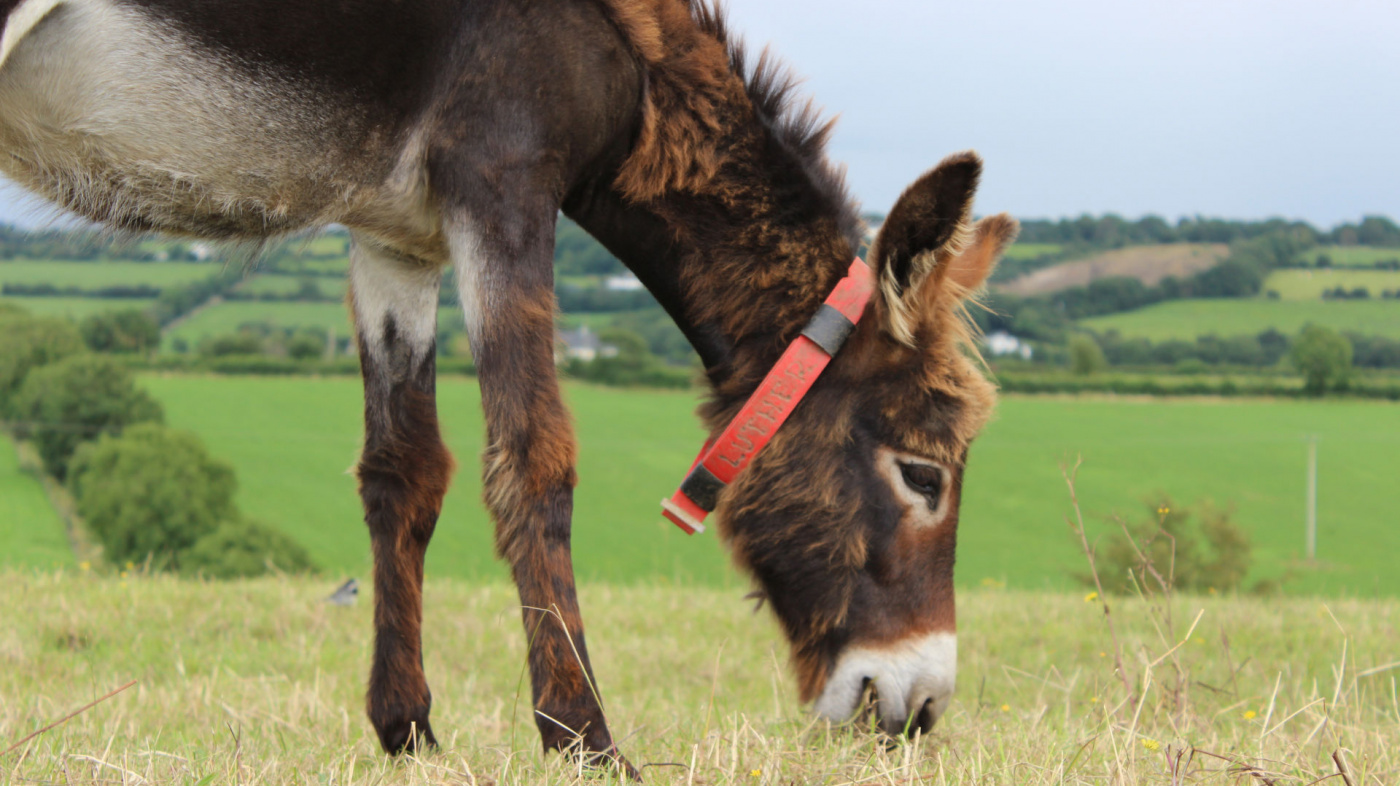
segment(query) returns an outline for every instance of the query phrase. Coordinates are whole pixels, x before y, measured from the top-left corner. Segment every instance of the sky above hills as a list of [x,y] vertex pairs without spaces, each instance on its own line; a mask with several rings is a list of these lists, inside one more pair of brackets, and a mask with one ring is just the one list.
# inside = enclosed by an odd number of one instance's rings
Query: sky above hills
[[[731,23],[756,48],[768,42],[806,80],[803,91],[841,118],[829,152],[848,166],[851,188],[867,210],[887,211],[903,187],[947,153],[975,147],[988,161],[977,210],[1040,218],[1095,213],[1301,218],[1325,226],[1377,212],[1400,218],[1400,7],[1392,0],[1063,0],[962,0],[729,0]],[[0,220],[32,225],[50,217],[11,186],[0,191]]]

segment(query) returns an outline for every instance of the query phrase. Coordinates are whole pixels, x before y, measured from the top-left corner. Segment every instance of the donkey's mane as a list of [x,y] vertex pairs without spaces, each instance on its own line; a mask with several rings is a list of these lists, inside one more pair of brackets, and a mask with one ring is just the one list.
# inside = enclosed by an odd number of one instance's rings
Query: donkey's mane
[[643,129],[633,152],[619,176],[618,184],[630,198],[643,200],[657,197],[669,190],[698,191],[715,175],[727,154],[718,144],[733,130],[725,124],[744,105],[803,169],[819,197],[837,210],[843,234],[855,234],[861,224],[845,182],[844,167],[833,166],[824,150],[835,124],[811,99],[798,98],[799,78],[765,47],[751,70],[745,42],[732,35],[719,0],[601,0],[628,42],[647,68]]

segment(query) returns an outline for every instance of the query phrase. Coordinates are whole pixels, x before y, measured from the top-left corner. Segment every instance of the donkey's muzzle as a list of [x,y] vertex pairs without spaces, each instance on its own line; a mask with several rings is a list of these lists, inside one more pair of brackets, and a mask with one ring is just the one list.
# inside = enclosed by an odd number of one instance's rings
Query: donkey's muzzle
[[956,672],[956,635],[952,633],[930,633],[879,646],[852,646],[841,653],[814,708],[817,713],[834,722],[853,720],[859,726],[875,726],[891,736],[929,733],[948,706],[954,689]]

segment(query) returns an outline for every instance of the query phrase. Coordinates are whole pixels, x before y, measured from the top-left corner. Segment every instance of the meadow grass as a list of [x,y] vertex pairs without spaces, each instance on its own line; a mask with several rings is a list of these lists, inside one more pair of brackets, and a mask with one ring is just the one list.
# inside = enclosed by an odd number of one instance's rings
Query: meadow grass
[[[1324,291],[1341,287],[1349,291],[1359,287],[1367,288],[1373,298],[1379,298],[1385,290],[1400,290],[1400,271],[1360,270],[1341,268],[1311,270],[1278,270],[1271,273],[1264,283],[1264,289],[1278,292],[1282,300],[1316,300],[1321,298]],[[1400,311],[1400,304],[1395,304],[1395,308]]]
[[1011,259],[1031,259],[1060,253],[1063,249],[1062,245],[1047,243],[1015,243],[1005,251],[1004,257]]
[[218,272],[221,268],[217,263],[149,262],[115,261],[95,262],[38,260],[0,261],[0,284],[50,284],[62,288],[73,286],[83,289],[94,289],[106,287],[147,285],[158,287],[175,286],[205,279]]
[[[1080,493],[1093,533],[1113,531],[1112,516],[1144,517],[1146,499],[1165,492],[1182,505],[1206,499],[1235,509],[1234,520],[1253,537],[1256,563],[1251,579],[1291,576],[1286,592],[1400,595],[1400,572],[1393,570],[1400,537],[1393,518],[1395,445],[1400,443],[1400,406],[1385,402],[1095,398],[1005,396],[995,418],[971,449],[963,493],[958,558],[960,584],[1002,583],[1020,589],[1072,589],[1080,558],[1064,522],[1069,503],[1059,464],[1081,455]],[[163,403],[169,424],[198,433],[214,455],[235,465],[239,479],[238,502],[245,512],[282,529],[305,545],[324,570],[365,577],[369,567],[369,545],[350,468],[356,459],[362,420],[361,386],[355,378],[271,378],[146,374],[141,383]],[[569,382],[564,394],[574,413],[580,451],[573,534],[576,570],[588,580],[733,586],[737,580],[713,532],[688,538],[659,516],[658,500],[677,486],[702,442],[693,393],[611,389]],[[494,557],[491,522],[481,502],[479,459],[484,438],[476,380],[444,375],[437,388],[443,431],[459,465],[428,558],[428,575],[503,580],[505,571]],[[1307,435],[1319,437],[1319,561],[1302,563]]]
[[22,467],[10,436],[0,430],[0,555],[0,564],[48,568],[73,564],[75,559],[65,536],[62,522],[51,505],[43,486],[34,469]]
[[1400,259],[1400,249],[1394,248],[1359,246],[1321,246],[1302,253],[1301,258],[1309,264],[1315,264],[1317,258],[1324,254],[1330,257],[1334,266],[1370,266],[1379,261]]
[[[598,684],[621,749],[652,784],[1233,784],[1309,784],[1346,768],[1348,784],[1382,786],[1400,780],[1400,704],[1397,697],[1400,602],[1180,597],[1169,604],[1114,600],[1111,637],[1101,604],[1082,595],[985,590],[960,593],[959,691],[929,738],[889,746],[874,735],[814,720],[797,702],[780,636],[768,613],[754,614],[739,592],[692,587],[626,587],[594,583],[580,590]],[[425,587],[425,666],[434,694],[433,724],[442,748],[418,758],[392,760],[382,754],[361,708],[371,648],[370,598],[346,608],[323,603],[333,583],[284,577],[224,584],[67,571],[0,573],[0,607],[10,613],[0,632],[0,750],[133,679],[137,684],[0,757],[0,779],[17,784],[539,784],[616,782],[610,773],[582,774],[573,761],[540,754],[523,669],[524,636],[514,589],[503,584],[429,580]]]
[[1289,334],[1296,334],[1305,324],[1314,323],[1335,329],[1400,338],[1400,302],[1379,299],[1338,301],[1292,301],[1253,298],[1249,299],[1192,299],[1168,301],[1132,311],[1081,320],[1079,324],[1097,331],[1116,330],[1127,337],[1142,337],[1157,341],[1172,339],[1194,341],[1197,336],[1212,334],[1223,336],[1254,335],[1270,328]]
[[[168,350],[175,339],[182,338],[192,347],[206,336],[234,333],[245,323],[264,323],[283,328],[317,328],[334,331],[339,336],[352,336],[349,313],[345,304],[338,302],[299,302],[223,301],[200,309],[163,334],[163,347]],[[439,324],[447,327],[458,328],[463,324],[460,309],[453,307],[440,307],[439,312]]]
[[57,317],[64,317],[75,320],[80,320],[93,314],[127,310],[144,310],[155,304],[155,299],[131,298],[44,297],[14,296],[0,296],[0,302],[17,306],[36,316]]
[[252,294],[269,294],[286,295],[298,291],[304,281],[311,279],[324,294],[343,299],[348,287],[348,280],[344,278],[337,278],[318,276],[310,279],[293,274],[267,273],[258,273],[237,285],[237,291]]

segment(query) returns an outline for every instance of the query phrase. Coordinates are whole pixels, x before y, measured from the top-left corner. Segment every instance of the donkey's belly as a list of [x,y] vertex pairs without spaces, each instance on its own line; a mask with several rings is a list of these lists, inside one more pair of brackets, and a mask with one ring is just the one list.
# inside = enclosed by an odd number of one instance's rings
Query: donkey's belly
[[0,59],[0,168],[18,182],[89,218],[136,230],[152,229],[212,236],[261,236],[340,218],[385,200],[385,184],[393,169],[394,141],[383,138],[353,105],[315,96],[307,84],[239,62],[191,39],[174,26],[159,24],[118,0],[25,0],[10,15]]

